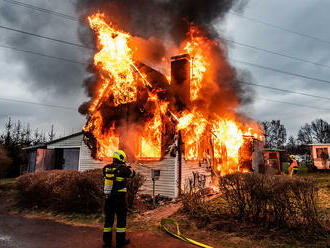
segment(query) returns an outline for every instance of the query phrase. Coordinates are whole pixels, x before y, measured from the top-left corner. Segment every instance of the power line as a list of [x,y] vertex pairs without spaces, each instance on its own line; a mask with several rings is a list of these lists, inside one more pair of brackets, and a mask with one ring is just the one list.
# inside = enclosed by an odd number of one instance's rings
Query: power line
[[[70,107],[66,106],[50,104],[45,104],[36,102],[32,102],[23,100],[6,98],[0,97],[0,101],[13,102],[17,103],[21,103],[35,105],[46,107],[57,108],[68,110],[72,110],[77,111],[77,109],[75,108]],[[302,107],[309,108],[326,111],[330,111],[330,109],[326,109],[312,106],[294,103],[280,101],[268,99],[269,98],[265,98],[257,97],[260,99],[266,101],[279,103],[296,106]]]
[[69,110],[73,110],[77,111],[77,109],[75,108],[64,106],[58,105],[46,104],[35,102],[26,101],[22,100],[6,98],[0,97],[0,101],[5,101],[9,102],[22,103],[26,104],[37,105],[47,107],[57,108]]
[[21,33],[27,35],[34,36],[40,38],[49,40],[61,43],[68,45],[74,46],[82,48],[86,48],[91,50],[95,50],[95,48],[90,47],[82,45],[82,44],[75,43],[67,41],[54,38],[37,34],[16,29],[0,25],[0,28],[3,29],[15,32]]
[[292,56],[275,51],[270,50],[247,44],[246,44],[232,40],[224,38],[221,38],[229,42],[240,45],[241,46],[250,48],[256,50],[271,54],[272,54],[284,57],[302,62],[312,64],[318,66],[320,66],[330,68],[330,65],[329,65],[318,63],[300,58],[298,57]]
[[[72,63],[83,65],[88,65],[88,63],[85,63],[64,58],[54,56],[32,51],[21,49],[16,48],[8,46],[2,45],[0,45],[1,48],[11,49],[15,51],[28,53],[39,56],[45,57],[47,58],[59,60]],[[239,81],[242,83],[254,86],[265,88],[273,90],[301,95],[316,98],[321,99],[330,100],[330,98],[316,95],[308,94],[309,93],[298,92],[286,89],[282,89],[269,86],[265,85],[248,82],[244,81]]]
[[326,111],[330,111],[330,109],[326,108],[321,108],[308,105],[306,105],[294,103],[282,101],[273,100],[265,98],[263,98],[259,97],[259,99],[266,101],[279,103],[291,105],[302,107],[314,109]]
[[[49,104],[45,104],[41,103],[27,101],[15,99],[4,98],[0,97],[0,101],[4,101],[11,102],[28,104],[41,106],[45,107],[58,108],[68,110],[74,110],[76,113],[77,109],[75,108],[65,106]],[[309,108],[326,111],[330,111],[330,109],[327,109],[315,107],[308,105],[298,104],[289,102],[285,102],[281,101],[273,100],[266,98],[260,98],[259,96],[259,99],[266,101],[280,103],[284,104],[297,106],[302,107]]]
[[253,83],[242,81],[238,81],[245,84],[251,85],[268,89],[284,92],[291,93],[299,95],[301,95],[315,98],[320,99],[330,100],[330,98],[316,95],[300,92],[298,92],[286,89],[282,89],[269,86],[260,84]]
[[[298,92],[286,89],[282,89],[269,86],[261,84],[254,83],[243,81],[240,80],[239,82],[250,85],[258,87],[274,90],[301,95],[316,98],[321,99],[330,100],[330,98],[316,95],[308,94],[309,93]],[[88,63],[85,63],[64,58],[54,56],[41,53],[27,50],[20,49],[8,46],[0,45],[0,47],[8,49],[12,49],[12,50],[20,52],[31,53],[31,54],[44,57],[54,59],[68,62],[83,65],[88,65]],[[17,101],[24,102],[24,101],[17,100]]]
[[77,21],[81,21],[84,19],[79,19],[73,16],[68,15],[63,13],[51,10],[44,8],[39,7],[34,5],[28,4],[13,0],[2,0],[5,2],[14,5],[30,9],[35,10],[49,14],[63,18],[74,21],[79,22]]
[[[302,36],[322,42],[330,44],[330,41],[324,40],[314,36],[302,33],[292,30],[275,25],[255,18],[249,17],[237,12],[231,11],[230,14],[246,19],[253,22],[260,23],[267,26],[291,33]],[[13,0],[2,0],[5,2],[18,6],[35,10],[49,14],[64,18],[70,20],[74,21],[78,21],[83,20],[70,15],[69,15],[56,11],[51,10],[33,5]]]
[[[231,59],[239,63],[245,64],[256,67],[281,73],[299,77],[307,79],[321,82],[326,83],[330,83],[330,81],[312,77],[307,76],[295,73],[284,71],[277,69],[256,64],[244,61],[237,60],[235,59]],[[61,40],[49,37],[36,34],[20,30],[14,29],[9,27],[1,26],[0,24],[0,28],[8,30],[25,34],[34,36],[36,37],[45,39],[58,42],[69,45],[95,50],[94,48],[89,47],[79,44],[71,42]]]
[[83,65],[88,65],[88,63],[81,62],[72,60],[70,59],[59,57],[54,56],[45,54],[38,52],[36,52],[28,50],[21,49],[9,46],[4,45],[0,45],[0,48],[10,49],[19,52],[29,53],[31,54],[48,58],[53,59],[59,60],[72,63]]
[[276,72],[289,75],[306,79],[320,82],[330,84],[330,81],[328,80],[312,77],[311,77],[304,75],[296,73],[285,71],[278,69],[277,69],[270,67],[264,66],[257,64],[248,62],[235,59],[231,59],[231,60],[239,63],[244,64],[255,67]]
[[265,25],[280,30],[290,33],[295,34],[300,36],[309,38],[315,40],[319,42],[330,44],[330,41],[326,40],[307,34],[299,32],[289,29],[278,26],[271,23],[260,20],[255,18],[249,17],[246,16],[240,13],[232,11],[228,12],[232,15],[238,16],[247,20]]
[[[328,65],[323,64],[314,62],[300,58],[293,56],[288,55],[275,51],[269,50],[255,46],[223,38],[225,40],[232,43],[237,44],[241,46],[246,47],[260,51],[284,57],[302,62],[324,67],[330,68],[330,66]],[[54,11],[36,6],[34,5],[28,4],[13,0],[2,0],[5,2],[19,6],[43,12],[47,14],[51,14],[56,16],[75,21],[79,21],[80,20],[72,16],[64,14],[60,12]],[[91,49],[90,48],[84,46],[82,47]],[[71,41],[69,45],[72,45]],[[55,40],[58,41],[60,40]]]
[[[8,46],[0,45],[0,48],[4,48],[9,49],[20,52],[30,53],[31,54],[48,58],[53,59],[59,60],[72,63],[83,65],[88,65],[88,63],[81,62],[72,60],[70,59],[58,57],[37,52],[21,49],[16,48]],[[330,98],[316,95],[308,94],[309,93],[298,92],[290,90],[277,88],[261,84],[259,84],[243,81],[240,80],[239,82],[250,85],[264,88],[274,90],[290,93],[301,95],[305,96],[312,97],[320,99],[330,100]]]

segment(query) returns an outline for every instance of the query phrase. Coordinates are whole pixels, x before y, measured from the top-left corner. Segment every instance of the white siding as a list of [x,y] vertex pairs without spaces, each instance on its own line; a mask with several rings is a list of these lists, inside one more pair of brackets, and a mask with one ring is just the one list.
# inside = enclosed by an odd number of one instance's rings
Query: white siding
[[[156,181],[155,188],[155,195],[160,194],[172,198],[176,197],[175,193],[178,186],[175,177],[175,158],[168,155],[163,158],[165,159],[160,161],[146,162],[135,165],[133,167],[135,170],[146,177],[146,181],[142,187],[140,193],[148,194],[152,194],[152,188],[151,169],[160,169],[160,178]],[[182,163],[182,189],[184,189],[187,182],[188,182],[188,178],[193,178],[193,172],[197,172],[206,176],[206,186],[209,186],[211,182],[211,172],[204,167],[200,167],[198,162],[187,162],[183,160]]]
[[83,139],[83,134],[82,134],[75,136],[65,139],[59,141],[48,145],[47,148],[47,149],[62,148],[66,148],[79,147],[81,146],[81,142]]
[[189,179],[189,178],[193,178],[193,172],[195,173],[197,172],[198,173],[206,176],[206,187],[210,186],[211,182],[211,174],[210,170],[206,169],[205,166],[207,165],[203,164],[199,165],[199,162],[189,161],[185,161],[183,158],[182,165],[182,189],[185,190],[188,185]]
[[88,147],[84,142],[84,141],[81,140],[80,143],[81,148],[80,149],[80,156],[79,171],[83,171],[93,169],[99,169],[104,167],[107,163],[107,162],[96,160],[92,158],[90,149]]
[[152,188],[151,169],[160,170],[160,178],[155,183],[155,195],[159,194],[171,198],[175,198],[175,189],[176,185],[175,180],[175,170],[174,172],[175,164],[175,158],[170,156],[171,155],[166,155],[163,160],[159,161],[142,162],[136,165],[133,165],[134,170],[139,173],[145,176],[146,180],[144,184],[141,189],[141,193],[148,194],[152,194]]

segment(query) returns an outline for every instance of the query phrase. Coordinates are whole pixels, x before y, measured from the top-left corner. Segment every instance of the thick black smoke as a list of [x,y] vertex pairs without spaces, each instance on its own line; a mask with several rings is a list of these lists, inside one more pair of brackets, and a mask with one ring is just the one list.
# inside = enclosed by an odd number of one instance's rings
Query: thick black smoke
[[[53,96],[58,95],[65,97],[76,95],[83,79],[85,74],[85,66],[83,65],[38,56],[28,53],[7,50],[11,54],[9,63],[14,63],[18,66],[24,67],[24,74],[20,75],[35,93],[37,91],[45,92],[49,95]],[[55,38],[57,39],[80,43],[76,34],[78,26],[76,22],[54,16],[38,11],[20,7],[6,2],[0,2],[0,19],[1,25],[12,28],[32,33]],[[65,58],[79,62],[85,62],[89,51],[85,49],[67,45],[16,32],[1,30],[2,43],[0,44],[20,49],[27,50],[54,56]],[[55,1],[48,2],[44,5],[39,1],[33,5],[53,9],[59,9],[66,13],[73,15],[74,12],[72,4]],[[72,11],[70,14],[70,6]]]
[[[135,46],[139,46],[137,50],[141,52],[144,56],[148,56],[146,50],[155,56],[150,56],[146,59],[150,61],[150,57],[156,62],[162,58],[172,56],[177,54],[165,54],[167,43],[169,41],[179,46],[182,41],[186,40],[190,25],[197,25],[203,35],[218,41],[220,45],[224,43],[218,35],[213,25],[223,18],[233,6],[241,10],[247,2],[242,0],[78,0],[77,5],[77,10],[82,20],[86,20],[88,16],[97,12],[105,13],[107,20],[117,27],[132,34],[135,40]],[[245,85],[240,83],[236,78],[244,77],[244,73],[238,76],[236,71],[227,61],[226,46],[214,46],[210,54],[213,67],[217,69],[218,76],[212,76],[212,82],[204,90],[205,94],[202,93],[206,103],[211,107],[210,111],[223,112],[227,107],[230,112],[240,104],[245,104],[251,102],[252,92],[250,88]],[[85,25],[88,23],[82,23],[80,36],[83,42],[87,45],[93,43],[95,38],[90,29]],[[84,82],[90,97],[95,87],[92,78],[89,78]],[[80,112],[86,114],[88,102],[80,107]],[[215,80],[219,87],[215,88],[211,88]],[[150,63],[153,66],[157,63]],[[97,81],[97,77],[93,78]]]
[[[206,30],[211,35],[217,35],[212,25],[217,19],[222,18],[234,5],[239,6],[244,5],[245,0],[78,0],[77,5],[78,14],[84,19],[89,15],[98,11],[106,13],[109,17],[112,23],[133,35],[148,38],[153,36],[162,39],[169,37],[178,42],[182,41],[189,29],[189,23],[192,22]],[[87,37],[83,34],[81,37]],[[86,29],[81,30],[86,32]]]

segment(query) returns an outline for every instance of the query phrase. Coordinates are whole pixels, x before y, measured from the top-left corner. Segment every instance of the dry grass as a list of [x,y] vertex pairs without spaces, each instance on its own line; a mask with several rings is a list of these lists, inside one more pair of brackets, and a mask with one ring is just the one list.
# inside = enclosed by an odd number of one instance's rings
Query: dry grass
[[[196,194],[192,196],[192,204],[188,203],[185,207],[171,217],[178,220],[182,228],[182,232],[188,236],[199,241],[222,247],[326,247],[330,245],[329,232],[329,226],[324,212],[328,211],[330,194],[329,189],[330,174],[314,174],[309,176],[290,178],[284,177],[269,179],[262,176],[243,175],[244,179],[239,175],[233,175],[225,182],[228,192],[210,202],[206,202]],[[211,206],[211,212],[209,207],[202,209],[201,213],[194,214],[202,206]],[[317,193],[319,187],[320,201],[318,201]],[[201,221],[206,212],[206,221]],[[274,207],[278,209],[274,214]],[[276,221],[279,215],[280,222]],[[310,217],[308,211],[312,211]],[[293,208],[291,212],[288,208]]]
[[219,183],[223,198],[227,203],[226,209],[228,214],[233,217],[250,222],[267,225],[265,226],[297,228],[303,227],[304,230],[308,228],[312,231],[321,229],[321,221],[319,216],[318,201],[318,189],[316,180],[304,177],[270,176],[246,173],[245,174],[237,173],[235,174],[227,175],[221,178]]

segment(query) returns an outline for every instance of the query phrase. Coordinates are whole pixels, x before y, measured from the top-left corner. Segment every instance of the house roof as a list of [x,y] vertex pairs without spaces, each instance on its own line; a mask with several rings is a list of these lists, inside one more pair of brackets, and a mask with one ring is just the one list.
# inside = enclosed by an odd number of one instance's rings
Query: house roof
[[47,144],[46,143],[43,143],[39,144],[27,147],[22,148],[22,150],[32,150],[40,148],[46,148]]
[[23,148],[23,150],[32,150],[40,148],[46,148],[48,144],[49,145],[60,141],[67,139],[83,134],[83,133],[81,130],[80,132],[74,133],[70,135],[59,138],[48,142],[35,145]]

